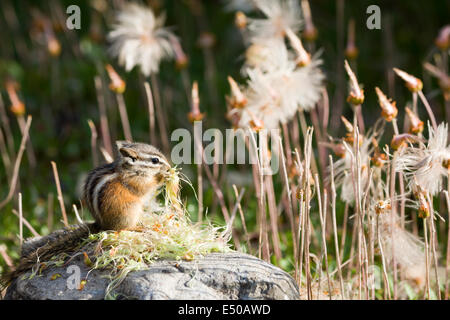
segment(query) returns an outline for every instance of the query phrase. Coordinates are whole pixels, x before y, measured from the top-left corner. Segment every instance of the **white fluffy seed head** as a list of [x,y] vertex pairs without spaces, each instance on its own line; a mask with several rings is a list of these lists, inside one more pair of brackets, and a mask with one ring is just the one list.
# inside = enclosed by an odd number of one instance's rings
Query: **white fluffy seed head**
[[404,172],[407,179],[410,190],[416,181],[424,190],[430,192],[431,195],[435,195],[441,190],[443,177],[447,174],[447,168],[443,167],[443,162],[450,159],[450,148],[447,144],[448,126],[446,123],[441,123],[435,131],[429,124],[429,138],[426,146],[423,145],[418,147],[414,146],[407,147],[400,150],[395,165],[396,170]]
[[254,2],[257,8],[267,17],[263,19],[249,19],[249,23],[248,28],[252,39],[283,38],[285,34],[286,29],[290,29],[294,32],[298,32],[303,24],[302,19],[301,9],[297,0],[282,0],[278,1],[270,0],[255,0]]
[[320,99],[324,76],[319,67],[321,61],[317,59],[313,59],[309,65],[300,68],[296,66],[295,62],[289,58],[284,44],[281,44],[285,49],[278,49],[279,55],[273,55],[271,60],[266,61],[257,68],[248,68],[246,72],[248,75],[249,79],[243,93],[247,99],[247,103],[246,107],[238,111],[240,114],[240,119],[239,126],[245,128],[252,119],[252,114],[264,122],[264,128],[269,129],[278,128],[280,122],[285,123],[293,118],[297,110],[301,109],[305,111],[311,110]]
[[171,58],[175,55],[169,39],[174,36],[169,30],[163,27],[165,20],[164,14],[156,17],[151,9],[144,6],[133,3],[128,3],[118,13],[116,17],[116,21],[108,35],[108,39],[112,43],[109,49],[112,56],[117,57],[120,65],[124,66],[128,72],[136,66],[139,66],[142,73],[146,76],[159,71],[159,67],[161,60]]

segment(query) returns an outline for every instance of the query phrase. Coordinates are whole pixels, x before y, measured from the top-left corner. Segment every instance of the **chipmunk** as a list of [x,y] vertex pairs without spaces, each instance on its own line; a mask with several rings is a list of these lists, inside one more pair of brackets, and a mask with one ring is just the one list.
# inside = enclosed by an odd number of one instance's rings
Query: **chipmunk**
[[142,212],[142,207],[145,202],[155,195],[164,182],[165,177],[171,167],[165,157],[155,147],[141,143],[132,143],[117,141],[117,146],[120,156],[117,160],[112,163],[101,166],[93,170],[89,173],[84,186],[83,199],[101,230],[134,230]]
[[156,148],[148,144],[117,141],[118,157],[114,162],[97,167],[89,173],[84,183],[82,200],[92,214],[95,222],[73,226],[54,232],[51,236],[25,243],[19,265],[12,271],[1,276],[0,281],[0,286],[7,287],[14,278],[27,271],[39,261],[45,261],[63,252],[68,252],[75,249],[89,234],[107,230],[112,230],[116,231],[125,230],[139,231],[138,223],[143,211],[144,204],[152,198],[157,196],[171,167],[164,155]]

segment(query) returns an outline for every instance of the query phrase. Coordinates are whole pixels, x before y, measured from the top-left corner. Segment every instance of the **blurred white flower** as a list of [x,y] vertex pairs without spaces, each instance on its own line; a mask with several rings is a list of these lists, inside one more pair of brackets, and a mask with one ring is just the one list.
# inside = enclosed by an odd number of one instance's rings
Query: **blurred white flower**
[[288,59],[286,47],[284,50],[279,50],[280,54],[272,55],[277,59],[264,62],[259,67],[254,69],[248,68],[247,72],[249,79],[243,93],[247,101],[245,108],[231,111],[238,112],[240,116],[239,127],[246,127],[255,117],[263,122],[264,128],[269,129],[278,128],[280,122],[285,123],[293,118],[299,108],[308,111],[314,107],[321,95],[322,84],[324,76],[318,67],[322,62],[315,58],[310,64],[304,67],[297,67],[295,62]]
[[249,23],[248,27],[252,40],[258,39],[277,38],[283,38],[287,29],[291,29],[295,33],[299,31],[302,25],[302,17],[301,8],[298,0],[254,0],[256,7],[267,17],[264,19],[249,19]]
[[258,41],[250,45],[245,52],[245,63],[242,69],[242,74],[247,75],[247,71],[250,69],[258,69],[264,72],[270,72],[279,69],[285,69],[289,66],[285,65],[289,63],[289,53],[283,39],[274,38],[270,38],[263,41]]
[[[356,170],[355,173],[355,177],[353,177],[352,172],[353,169],[352,162],[354,162],[352,154],[353,152],[353,147],[345,142],[350,150],[345,151],[345,156],[341,158],[334,163],[335,179],[336,187],[341,187],[341,199],[345,202],[350,204],[354,202],[356,198],[354,181],[356,181]],[[362,143],[359,148],[359,153],[361,161],[360,187],[359,194],[361,199],[369,181],[370,159],[370,155],[373,151],[372,138],[375,136],[365,137],[360,136]]]
[[[419,238],[404,228],[400,227],[400,219],[396,214],[392,224],[391,217],[392,211],[387,209],[387,212],[379,215],[379,231],[381,243],[383,247],[383,251],[388,262],[392,262],[394,255],[397,263],[404,273],[406,278],[410,280],[414,280],[416,284],[423,285],[425,280],[425,276],[426,270],[425,261],[424,244]],[[391,231],[391,226],[394,229]]]
[[155,16],[152,10],[147,7],[133,3],[129,3],[123,7],[116,17],[116,21],[108,35],[108,39],[113,43],[109,49],[112,56],[117,57],[120,65],[124,66],[128,72],[138,64],[142,73],[146,76],[159,71],[159,67],[161,60],[173,57],[174,52],[170,42],[170,37],[175,37],[168,29],[163,27],[165,20],[165,15]]
[[437,194],[441,189],[443,176],[447,175],[447,168],[450,158],[450,146],[447,145],[448,127],[447,123],[441,123],[438,127],[436,131],[429,125],[429,136],[427,145],[418,147],[412,146],[407,147],[400,150],[395,166],[397,171],[403,171],[408,181],[408,185],[411,190],[416,178],[417,183],[424,190],[429,192],[433,195]]

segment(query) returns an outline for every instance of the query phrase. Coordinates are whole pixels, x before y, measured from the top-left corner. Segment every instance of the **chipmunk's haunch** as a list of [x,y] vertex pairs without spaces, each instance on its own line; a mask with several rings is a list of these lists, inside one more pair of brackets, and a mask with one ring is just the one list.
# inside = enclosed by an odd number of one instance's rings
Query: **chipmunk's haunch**
[[13,279],[26,272],[41,261],[46,261],[63,252],[67,253],[77,248],[83,239],[91,233],[96,233],[103,230],[131,230],[136,229],[146,201],[156,196],[170,171],[170,165],[167,159],[154,147],[148,144],[117,141],[118,157],[114,162],[93,169],[89,174],[84,185],[83,196],[83,201],[94,217],[96,222],[73,226],[57,231],[46,237],[25,243],[22,249],[22,255],[17,267],[13,271],[0,275],[0,288],[9,285]]
[[117,146],[119,153],[119,158],[112,163],[98,167],[89,173],[84,186],[83,199],[101,230],[119,230],[135,228],[141,214],[143,205],[145,201],[156,195],[158,190],[164,182],[164,178],[168,173],[170,166],[166,158],[155,147],[142,143],[133,143],[118,141]]

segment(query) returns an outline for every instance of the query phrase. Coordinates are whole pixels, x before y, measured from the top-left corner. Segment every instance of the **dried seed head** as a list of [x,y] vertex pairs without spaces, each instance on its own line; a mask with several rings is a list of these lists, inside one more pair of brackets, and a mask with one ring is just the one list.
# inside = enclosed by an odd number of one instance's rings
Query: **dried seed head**
[[375,89],[378,96],[379,102],[379,104],[382,109],[382,115],[385,120],[389,122],[391,122],[397,116],[398,112],[397,108],[396,107],[396,102],[389,99],[386,96],[377,86]]
[[425,63],[424,64],[424,68],[429,72],[435,77],[439,80],[438,81],[440,87],[443,92],[444,97],[446,101],[450,99],[450,77],[444,72],[439,68],[427,62]]
[[[348,143],[353,146],[353,145],[355,138],[353,133],[347,133],[345,137],[344,136],[344,141]],[[359,136],[359,146],[362,146],[363,142],[363,138],[360,134]]]
[[60,55],[61,51],[61,46],[59,42],[56,38],[56,37],[52,35],[53,36],[48,37],[47,42],[47,49],[51,56],[56,57]]
[[239,113],[238,113],[236,109],[229,109],[228,113],[227,111],[226,117],[231,124],[233,129],[235,129],[235,130],[239,128],[239,124],[241,117]]
[[425,219],[429,217],[430,215],[430,207],[428,202],[426,199],[425,195],[421,192],[417,193],[417,199],[419,203],[418,214],[419,217]]
[[352,18],[349,23],[348,28],[348,36],[347,43],[345,51],[345,55],[347,59],[352,60],[356,59],[359,53],[359,51],[355,43],[355,22]]
[[312,19],[311,11],[309,3],[307,0],[301,0],[301,5],[305,22],[305,24],[304,29],[302,35],[304,39],[311,42],[316,40],[318,35],[318,33],[317,29],[314,25]]
[[176,69],[180,70],[184,69],[187,67],[189,60],[185,53],[184,52],[178,39],[178,38],[171,34],[169,36],[170,44],[171,42],[172,46],[175,56]]
[[235,81],[231,76],[228,76],[228,81],[230,85],[232,94],[231,101],[231,106],[234,108],[241,108],[245,107],[247,103],[247,99],[246,98]]
[[450,46],[450,25],[446,25],[440,30],[438,35],[435,41],[436,46],[440,49],[444,51],[448,49]]
[[442,166],[447,169],[450,174],[450,156],[449,158],[445,158],[442,162]]
[[415,92],[421,91],[423,87],[423,84],[421,80],[409,74],[408,73],[397,68],[393,68],[394,72],[401,78],[405,81],[406,86],[410,91],[414,93]]
[[346,154],[346,150],[343,144],[341,143],[336,144],[332,145],[332,149],[333,151],[336,155],[337,156],[341,158],[344,158]]
[[445,74],[444,73],[443,77],[439,78],[439,85],[441,88],[443,92],[444,97],[446,101],[450,100],[450,77]]
[[[341,119],[345,126],[347,131],[348,132],[344,138],[344,142],[345,141],[351,145],[353,145],[353,143],[355,139],[354,132],[354,128],[352,124],[343,116],[341,116]],[[363,140],[363,136],[361,135],[359,135],[359,145],[362,146]]]
[[424,122],[419,119],[417,115],[412,112],[408,107],[405,107],[406,112],[408,117],[410,126],[409,127],[409,132],[415,134],[417,134],[423,132],[424,128]]
[[288,169],[288,175],[289,179],[294,179],[292,178],[298,177],[300,176],[300,172],[299,172],[298,168],[295,163],[292,163]]
[[116,93],[121,94],[125,91],[126,85],[124,81],[122,79],[110,64],[107,64],[105,67],[111,82],[109,86],[110,90]]
[[413,136],[411,134],[403,133],[405,134],[394,135],[393,139],[391,141],[391,148],[396,151],[403,147],[407,146],[407,143],[415,141]]
[[237,11],[235,15],[235,24],[238,28],[242,30],[246,28],[247,24],[247,18],[245,14],[241,11]]
[[381,168],[387,162],[388,158],[386,154],[382,152],[379,151],[379,148],[375,148],[374,154],[372,158],[371,159],[372,163],[377,167]]
[[354,73],[351,68],[346,59],[345,62],[345,68],[348,75],[350,79],[351,87],[349,95],[347,99],[347,101],[353,105],[361,105],[364,101],[364,93],[362,89],[360,87],[355,74]]
[[253,131],[258,132],[264,128],[264,124],[263,121],[258,118],[250,111],[249,112],[251,119],[249,123],[250,126]]
[[348,133],[353,133],[354,129],[352,124],[343,116],[341,116],[341,119],[344,124],[346,129]]
[[298,67],[303,67],[307,65],[311,62],[311,56],[304,48],[301,41],[290,28],[286,28],[286,35],[288,38],[292,47],[296,53],[297,57],[296,62]]
[[384,214],[391,210],[391,205],[390,200],[379,200],[374,206],[376,214]]
[[200,121],[204,118],[205,114],[200,112],[199,103],[200,103],[199,96],[198,85],[197,81],[194,81],[192,88],[191,96],[192,102],[191,106],[191,110],[188,114],[188,118],[190,122]]
[[306,22],[305,27],[302,33],[303,38],[307,41],[312,42],[316,40],[318,36],[318,31],[316,27],[312,24],[307,23]]
[[16,91],[18,87],[18,85],[15,81],[8,80],[5,85],[11,104],[10,108],[11,112],[15,114],[17,116],[23,116],[25,113],[25,105],[20,99]]

